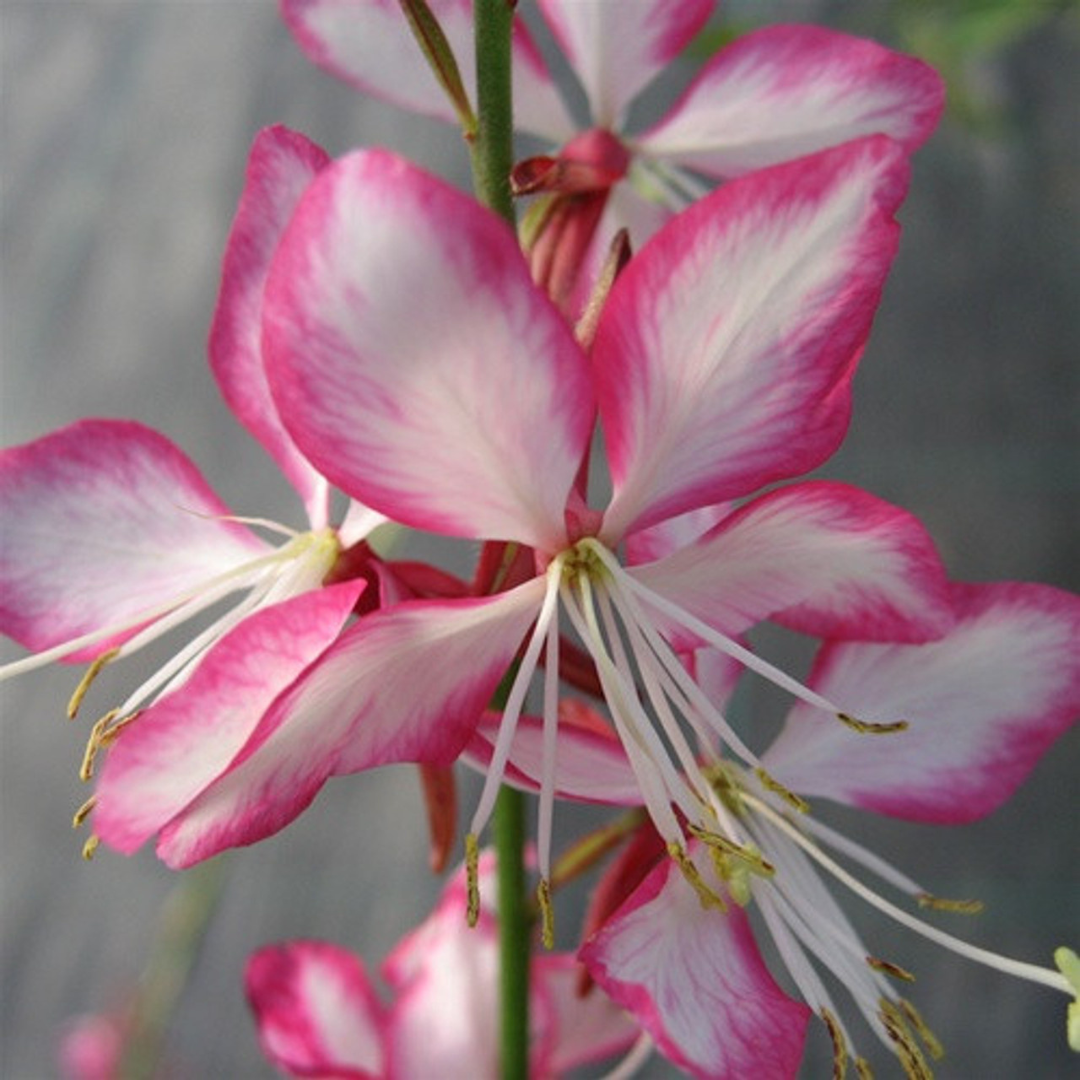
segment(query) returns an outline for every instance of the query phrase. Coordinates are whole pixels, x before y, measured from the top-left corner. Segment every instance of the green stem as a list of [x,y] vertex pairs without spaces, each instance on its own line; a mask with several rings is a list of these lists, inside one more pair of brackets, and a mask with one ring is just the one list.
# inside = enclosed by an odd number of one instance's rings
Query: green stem
[[[529,976],[531,923],[524,863],[525,805],[522,793],[504,787],[497,800],[494,825],[498,865],[498,899],[500,954],[500,1059],[502,1080],[527,1080],[529,1060]],[[512,162],[511,28],[514,12],[512,0],[476,0],[474,6],[477,73],[477,129],[471,148],[474,185],[478,199],[514,226],[515,218],[510,186]]]
[[512,137],[513,127],[511,81],[511,28],[515,8],[510,0],[477,0],[474,5],[477,76],[477,131],[471,150],[474,187],[479,200],[513,225],[515,218],[510,186],[510,174],[513,162]]
[[168,1029],[217,905],[224,881],[225,859],[215,858],[181,874],[164,903],[150,959],[144,972],[129,1016],[124,1049],[116,1074],[119,1080],[145,1080],[163,1072],[162,1052]]
[[494,828],[497,857],[500,965],[500,1059],[502,1080],[527,1080],[529,1067],[529,1026],[528,1013],[531,916],[527,900],[524,862],[525,800],[522,793],[505,786],[501,790],[496,804]]

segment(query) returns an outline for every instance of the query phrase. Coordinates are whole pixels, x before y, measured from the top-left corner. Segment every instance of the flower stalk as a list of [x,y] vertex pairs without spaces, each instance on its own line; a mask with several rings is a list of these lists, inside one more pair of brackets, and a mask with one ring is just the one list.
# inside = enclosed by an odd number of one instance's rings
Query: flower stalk
[[[524,844],[524,795],[504,785],[496,803],[495,825],[498,871],[500,986],[500,1063],[502,1080],[526,1080],[529,1067],[529,1018],[530,912],[525,890]],[[514,5],[506,0],[478,0],[474,7],[477,101],[476,135],[469,145],[476,197],[513,226],[515,219],[510,183],[513,154],[512,148],[511,33]]]

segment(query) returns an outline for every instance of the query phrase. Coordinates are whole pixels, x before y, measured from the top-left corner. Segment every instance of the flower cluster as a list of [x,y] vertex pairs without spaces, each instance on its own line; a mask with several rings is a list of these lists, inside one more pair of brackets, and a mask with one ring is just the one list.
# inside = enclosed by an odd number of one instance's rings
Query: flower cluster
[[[911,929],[988,966],[1076,995],[1076,956],[1059,949],[1060,973],[969,946],[865,884],[867,874],[921,907],[958,909],[813,816],[815,799],[920,821],[970,822],[1003,803],[1080,711],[1080,599],[1045,585],[950,583],[930,535],[910,513],[848,484],[804,478],[840,446],[851,414],[851,386],[896,248],[910,154],[931,132],[941,108],[941,84],[926,65],[868,42],[811,27],[767,27],[715,53],[660,122],[634,135],[626,108],[705,25],[714,4],[539,0],[543,27],[580,81],[590,116],[579,131],[524,19],[513,30],[516,122],[556,148],[520,161],[508,180],[533,201],[520,235],[488,208],[386,149],[361,149],[333,159],[301,134],[276,126],[257,136],[228,249],[210,341],[210,362],[228,406],[277,463],[308,515],[305,532],[229,511],[179,448],[133,421],[88,420],[2,454],[1,629],[32,652],[6,675],[58,659],[91,664],[71,703],[75,714],[98,671],[197,615],[217,611],[166,664],[93,726],[82,773],[96,791],[78,813],[97,841],[128,854],[152,839],[166,864],[179,869],[277,832],[307,808],[327,779],[398,761],[442,771],[462,759],[486,777],[465,840],[466,861],[431,918],[393,952],[382,970],[394,1000],[381,1001],[359,960],[327,943],[299,942],[259,951],[248,969],[248,990],[267,1057],[292,1075],[429,1076],[469,1057],[468,1075],[498,1075],[491,1014],[498,957],[483,837],[503,783],[538,792],[536,915],[543,944],[554,946],[553,893],[569,874],[552,841],[558,799],[631,808],[608,846],[621,846],[594,894],[578,954],[541,954],[532,965],[532,1071],[543,1076],[620,1051],[656,1049],[694,1076],[794,1076],[811,1014],[820,1016],[835,1046],[835,1071],[868,1074],[867,1030],[896,1054],[909,1077],[926,1077],[940,1046],[899,986],[912,976],[867,946],[825,883],[829,878]],[[458,97],[474,98],[469,1],[283,0],[285,19],[310,57],[365,91],[452,120],[441,86],[466,72]],[[480,549],[472,580],[374,552],[366,537],[385,521]],[[757,754],[728,720],[737,681],[770,681],[794,702],[779,736]],[[810,675],[796,678],[755,649],[748,634],[769,621],[816,641]],[[769,971],[756,942],[765,935],[784,971]],[[331,492],[347,496],[347,510],[331,524]],[[402,7],[423,30],[429,68]]]

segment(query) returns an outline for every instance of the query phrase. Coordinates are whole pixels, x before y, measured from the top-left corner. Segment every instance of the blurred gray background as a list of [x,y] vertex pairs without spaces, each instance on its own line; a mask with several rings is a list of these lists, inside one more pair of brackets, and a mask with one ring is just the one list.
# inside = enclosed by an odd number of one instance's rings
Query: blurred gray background
[[[336,154],[360,144],[388,144],[466,185],[468,171],[456,133],[366,100],[306,63],[267,0],[4,0],[0,10],[3,443],[19,443],[86,415],[138,418],[182,444],[235,512],[301,523],[296,498],[220,401],[205,363],[205,335],[216,294],[219,262],[254,132],[274,121],[297,127]],[[956,578],[1032,580],[1080,588],[1080,272],[1080,155],[1077,11],[1061,15],[1032,0],[1012,22],[999,5],[882,3],[728,3],[723,18],[732,27],[785,19],[822,20],[897,44],[926,44],[949,69],[956,109],[918,159],[902,247],[857,383],[855,422],[829,472],[910,508],[927,522]],[[131,663],[103,679],[77,728],[62,719],[77,673],[67,669],[26,676],[4,687],[0,766],[2,1077],[29,1080],[54,1076],[58,1032],[74,1014],[117,1008],[141,974],[164,900],[177,880],[146,852],[128,860],[104,850],[85,865],[69,815],[86,794],[76,777],[88,723],[133,676]],[[427,911],[438,886],[426,870],[426,839],[415,775],[404,767],[335,781],[291,829],[254,848],[228,854],[223,894],[174,1017],[165,1052],[169,1077],[267,1077],[240,992],[243,959],[257,945],[289,936],[323,936],[354,948],[372,965]],[[943,896],[982,896],[989,908],[977,921],[945,922],[979,942],[1043,963],[1062,941],[1080,942],[1080,867],[1077,810],[1080,738],[1074,730],[1061,741],[1008,806],[980,824],[950,831],[844,817],[844,825]],[[1078,1075],[1064,1047],[1064,998],[972,967],[868,918],[871,947],[919,973],[914,998],[950,1051],[938,1075],[956,1078],[1052,1078]],[[815,1030],[804,1075],[829,1076],[827,1039]],[[658,1059],[644,1075],[672,1075]]]

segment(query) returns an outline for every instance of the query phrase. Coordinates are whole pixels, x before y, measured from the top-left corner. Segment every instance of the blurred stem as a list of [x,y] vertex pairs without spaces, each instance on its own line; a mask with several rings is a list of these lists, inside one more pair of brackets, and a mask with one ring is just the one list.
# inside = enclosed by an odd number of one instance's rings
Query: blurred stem
[[144,971],[128,1017],[124,1050],[116,1074],[119,1080],[147,1080],[160,1075],[163,1045],[171,1021],[220,896],[224,879],[225,859],[215,858],[183,872],[164,902],[150,958]]
[[[494,825],[498,866],[498,900],[500,955],[500,1059],[502,1080],[527,1080],[529,1055],[529,1017],[530,914],[525,889],[524,846],[525,796],[504,786],[496,804]],[[478,199],[514,226],[514,210],[510,187],[512,152],[511,29],[514,11],[512,0],[476,0],[474,6],[477,73],[477,130],[471,148],[474,185]]]

